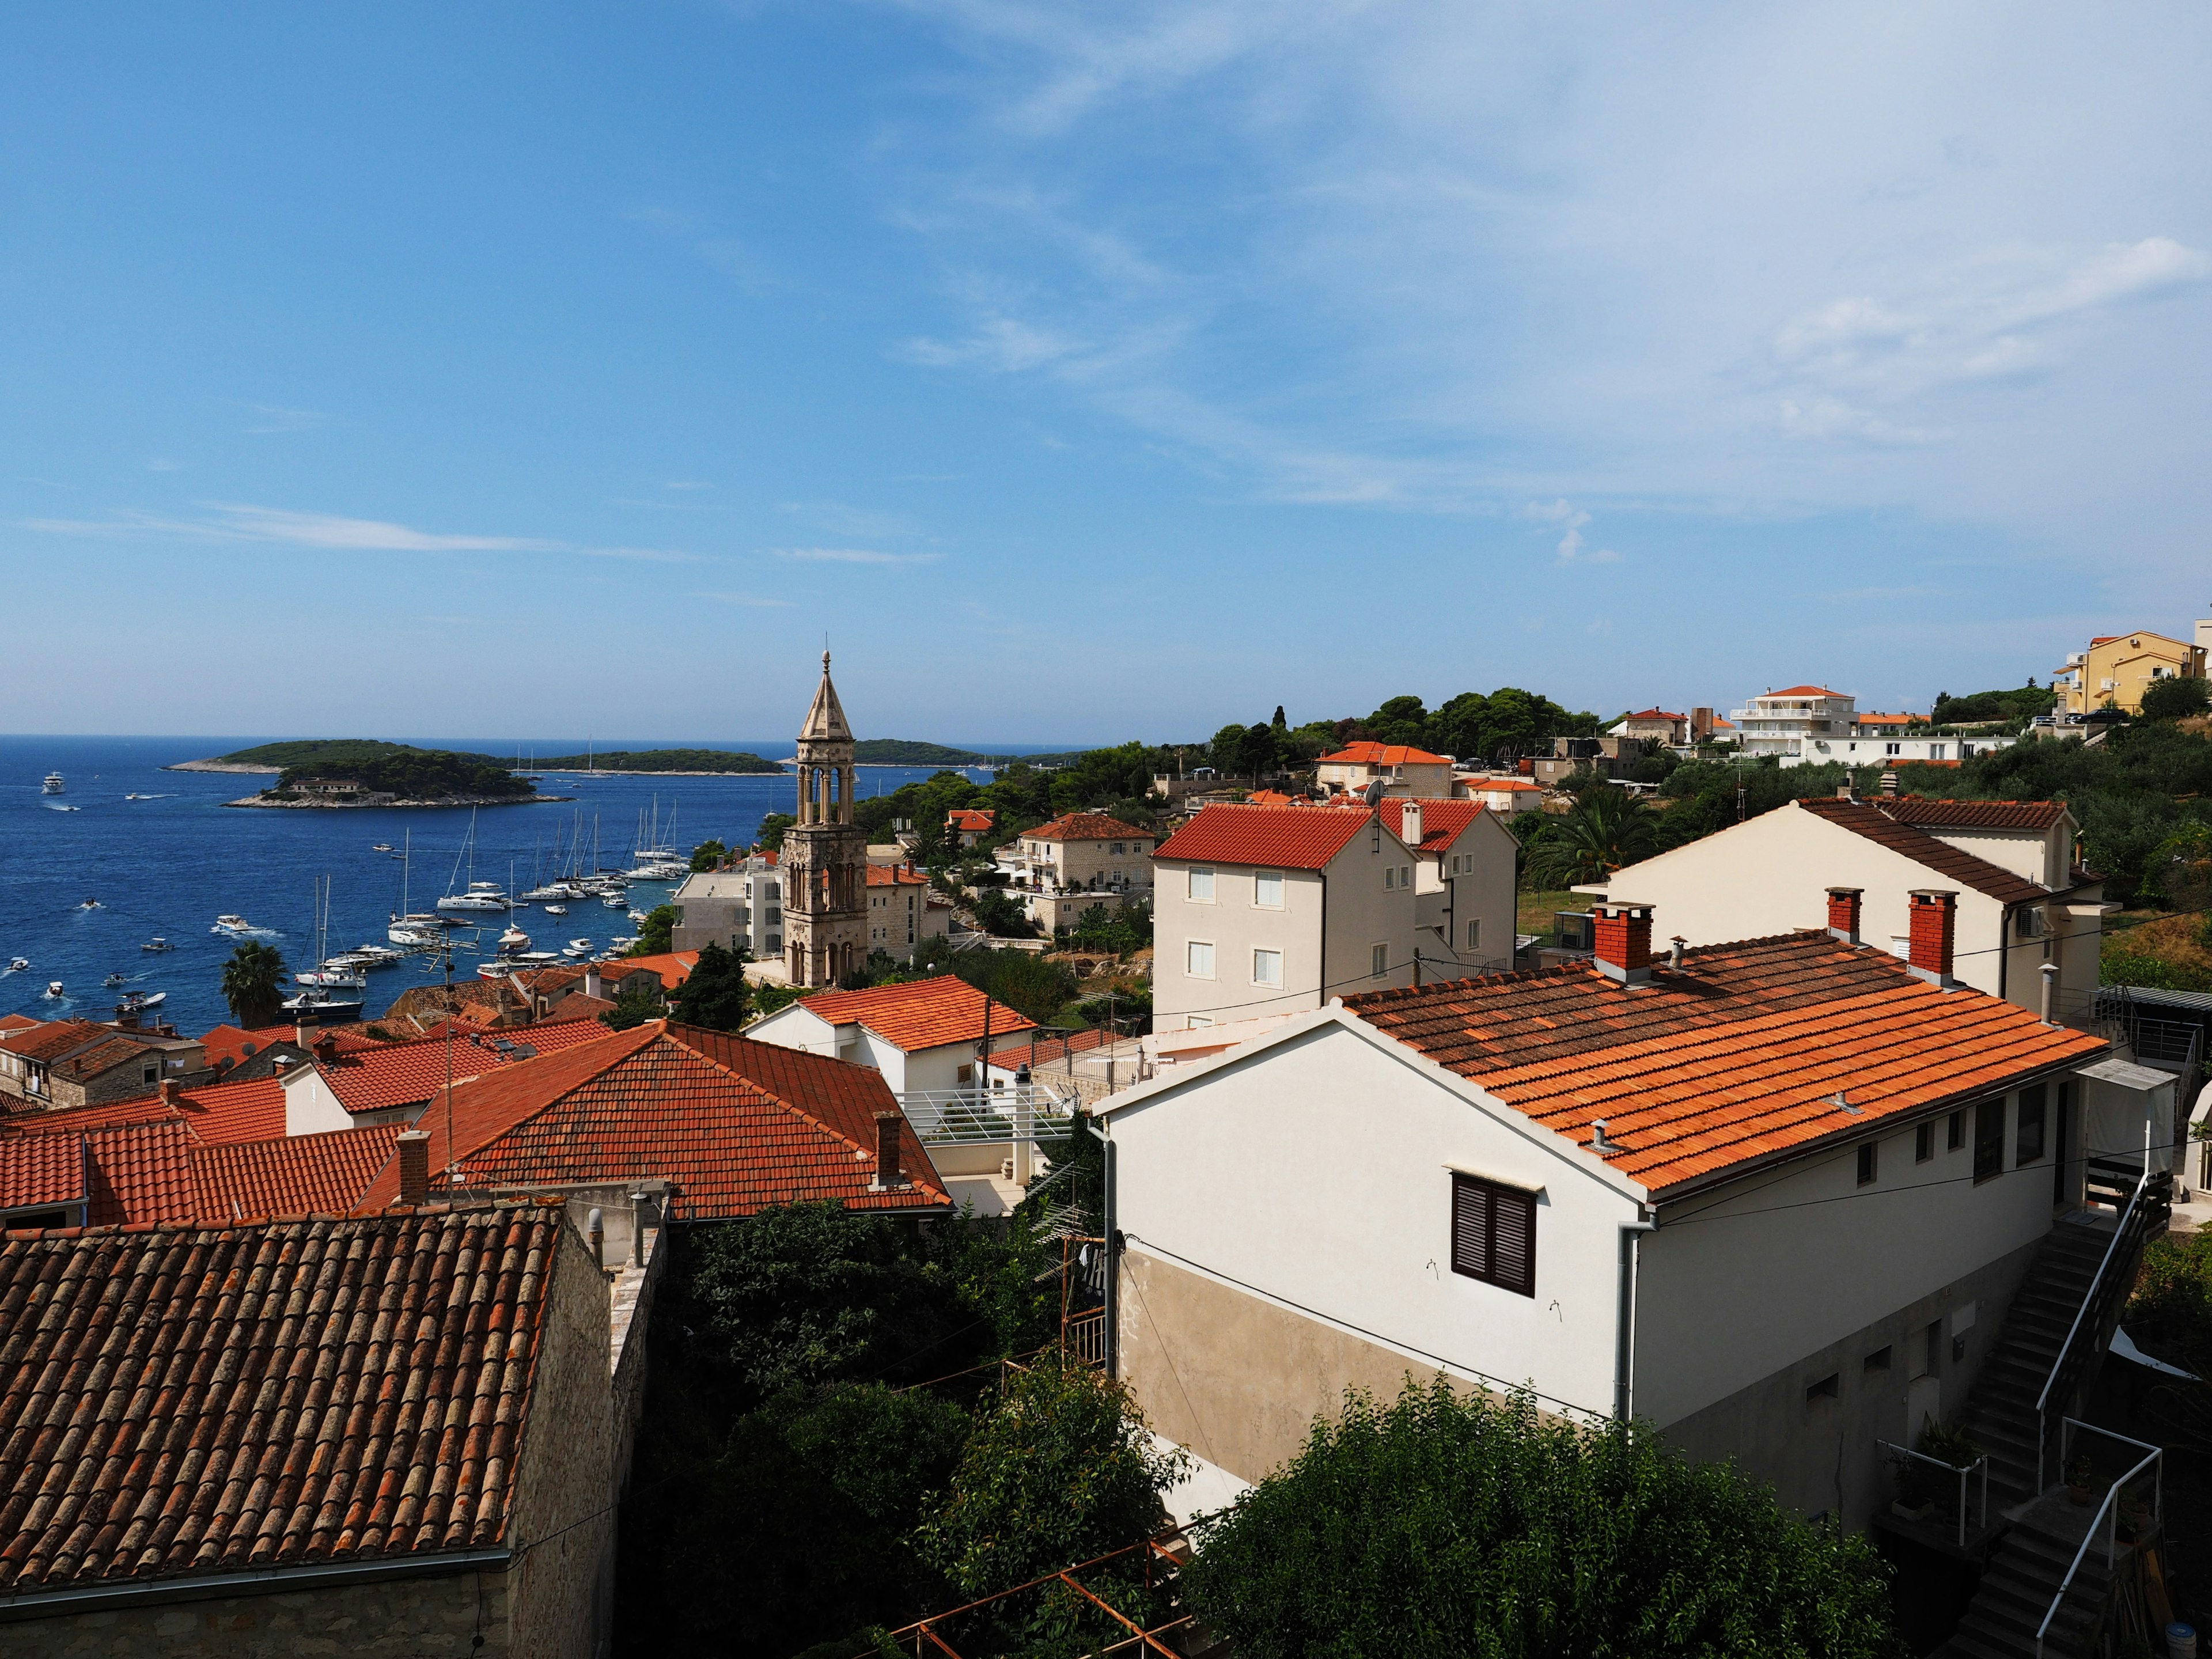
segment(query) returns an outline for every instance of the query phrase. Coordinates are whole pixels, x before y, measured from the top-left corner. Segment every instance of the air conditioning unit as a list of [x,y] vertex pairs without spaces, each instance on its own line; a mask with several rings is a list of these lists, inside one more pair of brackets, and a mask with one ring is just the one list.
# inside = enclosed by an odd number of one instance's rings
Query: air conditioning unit
[[1595,915],[1588,912],[1560,912],[1553,914],[1558,949],[1595,952]]

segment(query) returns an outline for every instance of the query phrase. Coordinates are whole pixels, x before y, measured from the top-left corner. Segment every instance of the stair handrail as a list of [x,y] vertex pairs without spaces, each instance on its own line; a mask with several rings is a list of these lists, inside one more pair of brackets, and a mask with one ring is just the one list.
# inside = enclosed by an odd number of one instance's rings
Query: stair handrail
[[2047,1443],[2047,1407],[2051,1390],[2056,1387],[2083,1319],[2095,1302],[2105,1275],[2126,1235],[2153,1176],[2147,1157],[2142,1175],[2114,1228],[2112,1239],[2086,1293],[2037,1401],[2038,1431],[2038,1464],[2035,1492],[2039,1496],[2045,1489],[2045,1459]]
[[1981,1473],[1981,1516],[1983,1528],[1989,1525],[1988,1489],[1989,1456],[1985,1452],[1969,1466],[1959,1466],[1908,1447],[1878,1440],[1876,1443],[1889,1451],[1935,1465],[1948,1474],[1956,1474],[1959,1482],[1958,1543],[1963,1548],[1967,1528],[1966,1481],[1969,1476],[1978,1470]]
[[[2116,1556],[2117,1499],[2122,1489],[2153,1464],[2160,1464],[2159,1491],[2162,1495],[2162,1448],[2152,1447],[2148,1455],[2111,1485],[2095,1516],[2092,1517],[2075,1558],[2036,1632],[2035,1649],[2037,1659],[2042,1659],[2045,1637],[2101,1524],[2107,1529],[2106,1558],[2108,1571]],[[2159,1496],[2154,1498],[2153,1515],[2156,1519],[2162,1506]],[[2112,1437],[2125,1440],[2129,1437],[2112,1434]],[[2130,1440],[2129,1443],[2141,1445],[2146,1443]],[[2081,1424],[2094,1430],[2094,1425]],[[2110,1435],[2110,1431],[2096,1430]]]

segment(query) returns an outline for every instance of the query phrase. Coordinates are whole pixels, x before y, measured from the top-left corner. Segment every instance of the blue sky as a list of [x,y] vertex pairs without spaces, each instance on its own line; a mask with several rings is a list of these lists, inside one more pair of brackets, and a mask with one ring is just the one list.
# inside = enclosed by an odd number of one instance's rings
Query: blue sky
[[1294,720],[1521,683],[1578,707],[1729,705],[1769,685],[1819,679],[1883,708],[2045,674],[2085,635],[2212,616],[2212,13],[2185,5],[1699,7],[1179,3],[641,4],[12,9],[0,33],[0,603],[12,619],[0,728],[35,732],[776,732],[802,713],[825,631],[864,734],[1048,742],[1189,736],[1286,704]]

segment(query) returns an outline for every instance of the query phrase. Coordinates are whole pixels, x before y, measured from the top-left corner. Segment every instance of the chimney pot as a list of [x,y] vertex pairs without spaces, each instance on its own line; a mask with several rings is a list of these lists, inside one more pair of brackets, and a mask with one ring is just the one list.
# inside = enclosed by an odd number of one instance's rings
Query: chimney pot
[[1956,908],[1955,890],[1914,890],[1910,892],[1908,967],[1915,975],[1947,988],[1957,982],[1953,978]]
[[428,1203],[429,1185],[428,1158],[429,1133],[419,1130],[404,1130],[397,1136],[397,1148],[399,1164],[399,1202],[403,1205],[419,1207]]
[[1827,888],[1827,928],[1832,937],[1856,947],[1860,942],[1863,889],[1837,886]]
[[1626,901],[1602,900],[1593,904],[1595,939],[1594,965],[1605,975],[1626,985],[1647,983],[1650,976],[1652,922],[1652,905]]
[[900,1165],[900,1127],[903,1120],[899,1111],[877,1112],[874,1119],[877,1132],[876,1176],[871,1184],[873,1188],[880,1190],[903,1184]]
[[1682,969],[1684,955],[1687,941],[1684,936],[1677,935],[1670,939],[1669,966],[1672,972],[1680,973]]

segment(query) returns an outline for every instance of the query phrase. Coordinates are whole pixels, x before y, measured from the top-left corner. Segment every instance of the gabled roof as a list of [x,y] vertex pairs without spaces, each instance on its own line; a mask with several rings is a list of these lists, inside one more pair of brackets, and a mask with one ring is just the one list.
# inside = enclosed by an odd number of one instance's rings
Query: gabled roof
[[205,1085],[180,1090],[173,1104],[154,1091],[125,1100],[12,1117],[0,1134],[0,1145],[10,1134],[70,1134],[137,1123],[174,1121],[188,1125],[198,1142],[214,1146],[283,1135],[285,1128],[285,1098],[281,1081],[270,1078]]
[[[1417,850],[1426,854],[1445,851],[1471,823],[1486,810],[1481,803],[1472,799],[1425,799],[1420,802],[1423,838]],[[1406,802],[1398,798],[1386,798],[1378,806],[1385,825],[1403,841],[1403,811]]]
[[1528,779],[1516,777],[1486,777],[1467,779],[1467,787],[1471,793],[1522,792],[1542,793],[1542,786]]
[[951,974],[852,992],[821,992],[804,999],[804,1007],[833,1026],[857,1024],[908,1054],[951,1044],[976,1042],[983,1038],[987,1018],[993,1039],[1036,1028],[1036,1023]]
[[[288,1024],[247,1030],[226,1023],[210,1029],[198,1039],[210,1066],[226,1059],[234,1065],[280,1042],[298,1048],[296,1026]],[[327,1035],[342,1052],[382,1047],[378,1040],[352,1030],[324,1027],[314,1034],[319,1038]]]
[[1065,814],[1043,825],[1020,832],[1024,839],[1063,842],[1086,840],[1134,839],[1149,842],[1150,833],[1101,813],[1084,811]]
[[2050,890],[1890,816],[1873,805],[1836,799],[1813,798],[1793,802],[1794,806],[1897,852],[1942,876],[2008,905],[2046,898]]
[[112,1027],[76,1019],[64,1019],[16,1027],[0,1035],[0,1048],[25,1059],[49,1063],[90,1044],[116,1036]]
[[[2103,1039],[2041,1022],[2014,1004],[1961,988],[1946,992],[1916,978],[1888,954],[1810,932],[1687,951],[1680,973],[1659,966],[1649,985],[1629,991],[1584,964],[1346,999],[1345,1009],[1578,1146],[1591,1149],[1597,1120],[1613,1149],[1599,1155],[1660,1197],[1726,1171],[1856,1135],[1875,1122],[1982,1096],[2016,1079],[2105,1053]],[[1855,1112],[1833,1103],[1841,1091]]]
[[195,1141],[191,1129],[183,1122],[170,1121],[95,1130],[82,1136],[88,1173],[91,1225],[188,1223],[197,1217],[197,1199],[192,1165]]
[[[950,1202],[913,1129],[901,1121],[902,1186],[873,1192],[875,1114],[899,1109],[879,1072],[799,1051],[657,1020],[537,1066],[480,1079],[454,1089],[453,1141],[464,1182],[473,1188],[661,1178],[675,1182],[686,1220],[745,1216],[767,1205],[830,1199],[855,1208],[934,1208]],[[430,1134],[429,1167],[441,1172],[449,1160],[443,1104],[419,1120]],[[369,1209],[392,1201],[398,1192],[397,1166],[386,1165],[362,1202]]]
[[1388,745],[1370,740],[1351,742],[1341,750],[1319,757],[1316,764],[1362,764],[1366,765],[1448,764],[1447,758],[1410,745]]
[[1364,828],[1376,821],[1374,813],[1365,807],[1277,807],[1215,803],[1203,807],[1190,821],[1153,851],[1154,859],[1313,870],[1322,869]]
[[866,867],[866,885],[872,887],[883,886],[894,887],[905,885],[927,886],[927,878],[899,866],[882,866],[871,864]]
[[995,821],[995,809],[957,808],[949,811],[946,816],[946,827],[963,830],[987,831],[993,828]]
[[2063,802],[1987,801],[1942,799],[1911,795],[1901,795],[1872,801],[1875,808],[1895,821],[1921,828],[1969,828],[2044,833],[2058,825],[2069,813]]
[[[343,1106],[349,1112],[368,1112],[422,1104],[442,1091],[448,1079],[448,1041],[441,1035],[316,1060],[316,1068]],[[610,1036],[606,1029],[589,1022],[547,1022],[507,1031],[458,1034],[451,1040],[451,1075],[456,1083],[494,1069],[520,1065]]]
[[1681,714],[1662,710],[1655,708],[1629,714],[1625,719],[1638,720],[1663,720],[1673,721],[1683,721],[1686,717]]
[[11,1236],[0,1243],[0,1306],[10,1314],[0,1404],[9,1498],[0,1510],[0,1595],[496,1547],[505,1541],[562,1221],[558,1211],[532,1206],[204,1229],[187,1227]]
[[700,953],[696,951],[685,951],[623,958],[605,967],[619,967],[631,973],[643,969],[659,974],[664,989],[672,991],[683,986],[696,963]]
[[191,1155],[198,1214],[204,1221],[217,1223],[320,1214],[343,1215],[356,1210],[390,1159],[400,1125],[386,1124],[237,1144],[198,1147]]
[[1764,697],[1800,697],[1818,696],[1827,697],[1848,696],[1819,686],[1807,684],[1771,690],[1760,694]]

